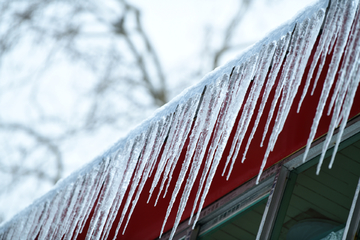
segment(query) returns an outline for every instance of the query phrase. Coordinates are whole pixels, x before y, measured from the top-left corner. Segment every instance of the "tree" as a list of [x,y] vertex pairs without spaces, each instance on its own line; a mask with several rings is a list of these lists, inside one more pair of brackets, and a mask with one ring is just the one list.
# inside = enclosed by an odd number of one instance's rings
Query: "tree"
[[[85,1],[53,0],[48,1],[40,0],[7,0],[0,3],[0,80],[0,159],[0,198],[6,208],[0,209],[0,222],[46,191],[61,178],[73,171],[73,167],[77,167],[87,161],[96,153],[115,141],[128,129],[146,117],[157,108],[163,105],[193,80],[199,80],[204,74],[217,67],[228,53],[243,48],[249,43],[234,44],[234,37],[239,35],[239,27],[254,1],[244,0],[231,2],[236,8],[225,21],[220,34],[208,25],[204,34],[204,44],[199,46],[198,65],[180,70],[184,73],[178,78],[169,75],[157,50],[144,26],[141,9],[128,0]],[[9,200],[14,198],[22,201]]]

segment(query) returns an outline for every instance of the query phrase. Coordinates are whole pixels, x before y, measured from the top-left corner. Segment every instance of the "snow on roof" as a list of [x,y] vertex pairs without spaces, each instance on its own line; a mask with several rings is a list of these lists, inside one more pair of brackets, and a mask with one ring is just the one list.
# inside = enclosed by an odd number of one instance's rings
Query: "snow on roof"
[[[322,0],[307,8],[296,17],[271,33],[261,41],[244,51],[240,56],[205,76],[201,82],[186,90],[182,94],[160,109],[150,118],[131,131],[128,136],[119,141],[101,156],[57,184],[54,189],[39,199],[12,219],[0,227],[0,239],[18,239],[22,237],[44,239],[62,236],[66,239],[77,238],[91,215],[91,220],[86,236],[93,239],[106,239],[118,214],[122,214],[115,235],[125,230],[144,186],[150,175],[154,176],[149,197],[159,188],[157,198],[168,191],[173,172],[185,143],[189,141],[185,157],[175,186],[171,193],[171,198],[160,235],[171,212],[176,199],[180,198],[180,202],[171,236],[175,233],[196,178],[202,175],[190,218],[198,219],[214,175],[239,112],[243,108],[232,146],[222,173],[229,177],[242,144],[246,144],[246,149],[242,156],[244,160],[260,118],[265,118],[262,114],[272,88],[276,88],[263,137],[269,138],[266,153],[259,171],[258,181],[263,170],[270,152],[274,149],[277,138],[283,127],[291,107],[296,103],[299,111],[302,100],[309,95],[311,85],[315,88],[320,74],[312,78],[315,68],[319,62],[320,69],[324,66],[326,54],[332,52],[332,58],[309,136],[304,159],[315,136],[320,117],[324,114],[326,100],[331,97],[332,118],[321,159],[323,159],[331,137],[336,126],[340,125],[340,132],[335,148],[337,148],[350,111],[359,81],[360,71],[360,37],[359,22],[359,4],[356,0],[340,1],[330,1]],[[306,82],[300,102],[293,101],[304,78]],[[304,77],[305,68],[312,52],[315,52],[308,76]],[[249,138],[244,138],[251,119],[257,117]],[[269,130],[269,123],[275,119],[275,125]],[[330,90],[336,82],[335,90],[330,97]],[[254,108],[260,103],[259,111],[255,114]],[[204,162],[205,168],[200,172],[200,165]],[[182,195],[179,194],[180,188],[184,188]],[[340,75],[335,82],[336,73]],[[209,146],[208,152],[203,146]],[[274,111],[278,105],[279,111]],[[318,172],[322,163],[320,160]]]

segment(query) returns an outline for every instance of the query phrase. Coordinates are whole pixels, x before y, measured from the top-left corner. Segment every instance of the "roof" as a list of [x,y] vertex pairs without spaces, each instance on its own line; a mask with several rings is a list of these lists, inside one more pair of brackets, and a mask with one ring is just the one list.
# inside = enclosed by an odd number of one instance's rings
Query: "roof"
[[0,227],[0,239],[16,239],[20,236],[42,239],[54,237],[103,239],[116,237],[120,239],[153,239],[163,232],[171,230],[172,237],[179,223],[190,218],[190,223],[195,224],[203,208],[242,184],[255,177],[257,182],[263,181],[262,172],[287,156],[305,147],[305,159],[312,142],[317,138],[327,133],[323,153],[327,149],[335,128],[339,126],[338,144],[348,119],[360,113],[360,94],[357,89],[360,78],[360,25],[358,1],[329,1],[322,0],[304,10],[298,17],[280,27],[232,61],[208,74],[200,83],[188,89],[141,124],[99,157],[56,185],[53,189]]

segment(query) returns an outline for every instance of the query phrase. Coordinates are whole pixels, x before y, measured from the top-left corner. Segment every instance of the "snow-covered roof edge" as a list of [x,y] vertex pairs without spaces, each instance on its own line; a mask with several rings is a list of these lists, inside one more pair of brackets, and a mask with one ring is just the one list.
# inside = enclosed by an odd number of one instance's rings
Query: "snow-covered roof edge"
[[[129,206],[133,196],[138,194],[135,190],[136,186],[142,183],[152,172],[156,174],[155,181],[163,174],[171,177],[172,169],[177,160],[176,150],[183,147],[181,139],[190,139],[184,172],[189,171],[196,176],[199,170],[193,163],[190,167],[190,161],[193,155],[198,156],[200,160],[214,159],[211,168],[206,170],[212,174],[215,170],[222,152],[213,150],[206,158],[203,151],[195,149],[201,133],[207,137],[201,140],[205,144],[209,144],[210,132],[215,131],[215,144],[220,145],[227,141],[220,138],[219,132],[224,131],[226,136],[229,132],[226,127],[236,116],[238,111],[243,103],[248,110],[255,106],[249,99],[256,99],[262,88],[269,69],[269,64],[273,65],[270,75],[271,80],[281,74],[284,85],[279,89],[286,88],[294,93],[280,97],[284,105],[283,113],[278,114],[279,124],[271,134],[267,155],[273,148],[301,81],[305,66],[321,26],[324,24],[324,30],[315,55],[316,61],[322,61],[320,57],[335,45],[340,51],[344,49],[350,30],[358,6],[358,1],[332,2],[326,18],[325,11],[329,2],[322,0],[308,8],[292,21],[282,26],[244,52],[240,56],[205,76],[201,82],[185,91],[171,102],[158,110],[153,116],[142,123],[98,158],[56,185],[54,189],[42,197],[2,226],[0,234],[8,239],[15,239],[18,234],[41,234],[39,239],[65,233],[70,238],[74,233],[76,224],[83,224],[99,193],[104,195],[103,205],[96,208],[88,233],[96,238],[105,237],[99,229],[109,230],[109,221],[113,220],[122,202],[125,192],[129,190],[131,194],[125,205]],[[345,55],[343,65],[346,70],[341,79],[350,79],[343,89],[340,83],[333,98],[351,106],[351,96],[355,93],[358,82],[354,77],[360,70],[346,64],[352,55],[359,56],[358,38],[354,37],[350,42],[354,47],[354,51]],[[329,128],[330,133],[341,119],[347,119],[349,109],[335,106],[333,111],[338,111],[333,123]],[[335,51],[332,66],[328,73],[331,87],[342,52]],[[320,104],[308,142],[312,142],[317,126],[317,120],[322,114],[324,105]],[[153,169],[159,153],[156,149],[162,146],[165,137],[169,137],[157,169]],[[252,78],[256,77],[247,103],[242,101]],[[196,112],[198,116],[191,136],[188,130]],[[284,63],[286,70],[279,73],[279,67],[284,60],[287,49],[290,52]],[[182,201],[175,224],[175,230],[182,213],[181,209],[186,202]],[[248,123],[249,110],[240,121],[245,127]],[[229,114],[216,123],[217,116],[222,110]],[[235,136],[242,141],[244,129],[239,128]],[[229,157],[225,166],[232,167],[235,157]],[[80,216],[75,217],[70,210],[79,207]],[[49,219],[42,227],[33,225],[33,221],[39,222]],[[55,225],[60,222],[69,221],[69,224],[61,228]],[[76,201],[85,199],[83,206],[75,206]],[[328,94],[328,89],[324,89],[322,96],[326,101]],[[110,185],[101,191],[101,181]],[[110,190],[112,186],[117,186],[120,190],[114,193]],[[201,196],[199,210],[206,195],[205,191]],[[137,184],[134,189],[129,184],[130,178]],[[291,53],[300,51],[303,57],[297,57]],[[176,198],[178,189],[173,189],[172,198]],[[233,144],[232,152],[236,155],[237,144]],[[184,179],[181,172],[178,182],[182,183]],[[102,214],[109,214],[109,220],[104,219]],[[334,42],[338,34],[344,38]],[[187,183],[184,189],[191,189],[192,185]],[[80,195],[76,190],[80,188],[85,189]],[[172,208],[170,204],[164,223]],[[234,96],[229,95],[229,89],[234,92]],[[268,80],[265,89],[271,87]],[[171,140],[175,138],[180,140],[176,143]],[[211,183],[211,176],[205,181]],[[128,209],[124,207],[123,216]],[[157,187],[158,181],[152,184]],[[258,69],[254,77],[254,69]],[[166,186],[162,182],[161,189]],[[181,199],[187,199],[185,194]],[[206,85],[206,92],[202,95]],[[302,95],[306,97],[306,90]]]

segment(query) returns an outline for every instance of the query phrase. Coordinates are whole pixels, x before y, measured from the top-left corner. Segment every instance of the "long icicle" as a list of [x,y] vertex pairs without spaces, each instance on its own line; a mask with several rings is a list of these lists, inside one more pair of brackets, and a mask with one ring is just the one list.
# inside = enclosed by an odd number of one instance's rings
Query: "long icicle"
[[[342,22],[341,26],[342,26],[341,32],[338,36],[335,46],[333,50],[333,55],[327,75],[322,90],[319,102],[317,107],[315,116],[311,127],[311,131],[308,139],[304,154],[303,161],[305,161],[310,148],[312,142],[315,136],[317,129],[319,123],[331,88],[334,81],[341,58],[343,52],[348,38],[356,10],[353,7],[352,0],[347,2],[343,2],[339,9],[343,10],[342,15],[347,16],[340,19]],[[337,16],[328,15],[329,18],[333,18]],[[320,167],[323,162],[319,162]],[[326,27],[324,25],[324,30]],[[320,74],[319,70],[318,75]]]
[[277,46],[274,53],[274,57],[272,62],[272,66],[269,75],[269,77],[266,84],[265,91],[263,95],[261,104],[256,118],[255,123],[249,138],[243,154],[242,163],[246,159],[246,155],[249,149],[249,147],[256,131],[258,129],[258,125],[262,116],[265,106],[268,100],[269,95],[273,86],[274,86],[279,70],[280,72],[281,65],[285,56],[287,48],[290,38],[290,34],[287,34],[287,35],[283,37],[278,41]]
[[[216,148],[222,145],[219,141],[220,140],[221,132],[225,131],[230,129],[225,127],[224,126],[231,121],[225,122],[225,118],[231,103],[233,102],[232,100],[233,96],[237,90],[236,86],[236,82],[239,78],[242,72],[243,72],[244,66],[237,68],[233,68],[232,72],[230,76],[228,87],[226,93],[226,95],[219,112],[219,117],[214,128],[214,136],[211,142],[208,154],[205,160],[204,167],[200,182],[197,193],[189,220],[189,224],[191,223],[192,217],[196,208],[196,204],[201,192],[202,188],[202,183],[203,183],[208,170],[207,170],[210,166],[213,158],[213,154]],[[193,164],[192,167],[191,172],[197,175],[200,167],[200,161],[199,165]],[[195,178],[191,177],[191,180],[187,186],[192,187],[195,181]],[[233,117],[229,119],[235,121],[236,115],[234,113]],[[196,158],[195,161],[199,161]]]
[[253,92],[249,96],[247,100],[248,105],[245,105],[244,111],[246,111],[243,122],[239,123],[239,126],[242,125],[240,132],[237,139],[237,143],[235,145],[235,137],[233,143],[236,147],[234,152],[230,152],[229,157],[233,154],[232,159],[226,180],[228,180],[231,174],[233,167],[238,155],[242,143],[253,115],[262,89],[268,72],[271,61],[272,61],[276,45],[276,42],[273,42],[266,46],[264,50],[263,55],[260,56],[261,60],[258,67],[258,72],[253,82]]
[[[221,134],[220,138],[220,142],[223,142],[214,150],[216,151],[211,163],[206,170],[206,172],[204,171],[201,178],[196,198],[194,202],[193,208],[192,215],[196,207],[202,188],[204,187],[203,193],[201,195],[200,201],[197,212],[196,217],[193,224],[195,225],[200,215],[201,210],[203,205],[209,189],[214,175],[222,156],[225,146],[225,142],[227,141],[231,131],[230,125],[226,125],[230,128],[226,129],[225,133]],[[235,107],[241,107],[244,97],[245,99],[246,91],[250,83],[251,79],[253,79],[255,69],[258,59],[258,55],[253,55],[251,59],[245,64],[247,64],[244,71],[242,80],[240,82],[240,86],[237,91],[236,98],[232,100],[236,102]],[[228,110],[232,111],[235,109],[231,108]],[[230,119],[236,119],[236,114],[234,118]],[[241,109],[239,108],[236,113]]]

